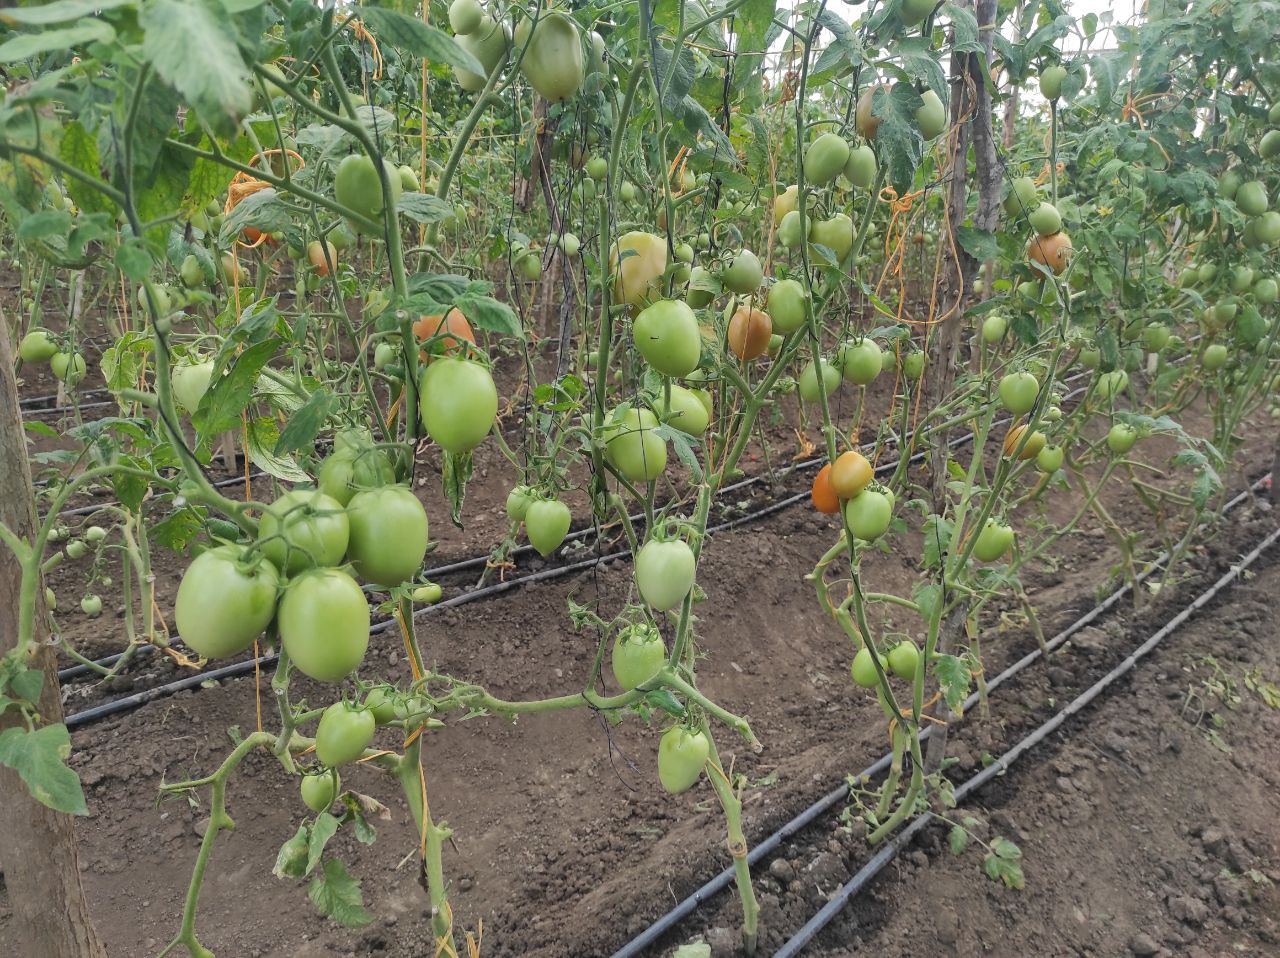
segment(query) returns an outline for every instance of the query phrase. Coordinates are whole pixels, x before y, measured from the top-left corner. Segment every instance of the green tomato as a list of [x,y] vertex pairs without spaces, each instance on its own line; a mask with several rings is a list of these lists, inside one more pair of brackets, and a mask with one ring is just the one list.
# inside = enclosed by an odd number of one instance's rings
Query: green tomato
[[923,373],[926,361],[924,351],[912,350],[902,355],[901,364],[904,376],[910,380],[919,380]]
[[698,367],[701,351],[701,338],[696,317],[689,305],[677,300],[658,300],[641,311],[633,323],[632,333],[637,350],[655,370],[667,376],[678,377],[686,376]]
[[1151,352],[1160,352],[1168,343],[1170,335],[1169,328],[1159,323],[1151,323],[1144,327],[1142,336],[1144,347]]
[[931,13],[936,5],[935,0],[904,0],[898,12],[904,26],[914,26],[923,22],[927,16]]
[[[334,180],[334,192],[337,202],[355,212],[374,219],[380,218],[384,208],[384,191],[380,176],[373,160],[364,154],[350,154],[339,163]],[[388,161],[382,160],[389,184],[392,204],[397,200],[401,190],[401,179],[398,169]]]
[[1062,467],[1065,457],[1065,450],[1060,446],[1045,445],[1038,453],[1036,459],[1037,468],[1043,473],[1051,474],[1057,471]]
[[1122,455],[1128,452],[1134,445],[1138,438],[1138,433],[1134,428],[1125,423],[1114,423],[1108,432],[1106,439],[1109,448],[1115,455]]
[[573,18],[555,9],[547,13],[545,9],[535,23],[532,18],[526,17],[518,23],[515,32],[515,47],[524,51],[519,68],[535,91],[552,104],[574,95],[584,82],[586,64],[582,34]]
[[45,606],[48,611],[52,612],[57,610],[57,602],[56,595],[52,589],[47,586],[44,591]]
[[1275,304],[1280,297],[1280,285],[1275,278],[1265,277],[1257,280],[1254,284],[1252,292],[1257,302],[1263,305]]
[[636,555],[634,572],[636,584],[641,597],[652,609],[659,611],[670,611],[679,607],[694,585],[696,570],[696,560],[692,549],[685,541],[677,539],[664,541],[651,539],[644,544]]
[[1008,323],[1006,318],[1000,314],[990,314],[983,322],[981,329],[982,339],[989,345],[995,345],[1003,339],[1007,331]]
[[623,404],[613,410],[605,430],[605,458],[630,482],[651,481],[661,474],[667,463],[666,442],[654,432],[658,424],[657,417],[650,410]]
[[817,368],[813,361],[808,362],[802,371],[798,381],[798,388],[802,401],[810,403],[818,403],[823,393],[828,396],[832,395],[841,383],[840,371],[825,360],[821,360],[822,381],[820,385]]
[[1010,190],[1004,202],[1005,212],[1012,216],[1025,215],[1038,206],[1040,202],[1039,189],[1031,178],[1023,176],[1013,180]]
[[[702,391],[695,391],[673,383],[670,387],[670,399],[669,404],[663,399],[664,404],[659,413],[660,420],[691,436],[702,436],[710,425],[709,395]],[[703,400],[703,396],[707,396],[707,404]]]
[[374,366],[376,370],[383,370],[396,361],[398,357],[399,349],[395,344],[385,341],[378,343],[375,348],[374,355]]
[[211,383],[215,367],[213,359],[200,362],[174,366],[170,373],[170,386],[173,398],[178,407],[189,414],[193,414],[198,408]]
[[510,491],[506,500],[505,507],[508,518],[514,522],[522,522],[525,518],[528,509],[534,500],[534,493],[530,486],[521,484],[516,486]]
[[73,388],[83,381],[88,371],[84,357],[79,353],[56,352],[50,360],[51,369],[56,379]]
[[341,562],[347,549],[350,531],[348,518],[340,502],[317,489],[299,488],[284,494],[266,508],[259,525],[259,537],[263,553],[276,567],[292,574],[312,566],[331,567]]
[[794,279],[783,279],[774,283],[768,292],[766,310],[771,317],[773,331],[783,335],[788,335],[800,329],[805,323],[805,303],[808,296],[803,285]]
[[1129,380],[1128,373],[1123,370],[1114,370],[1100,374],[1097,378],[1097,392],[1099,397],[1105,401],[1112,399],[1127,388]]
[[808,232],[808,237],[802,231],[801,213],[797,210],[791,210],[784,215],[777,229],[776,237],[779,243],[785,248],[791,250],[798,249],[805,240],[812,235],[814,223],[813,217],[809,216],[804,219],[803,230]]
[[370,690],[364,700],[364,708],[373,715],[376,725],[384,725],[393,721],[396,717],[396,691],[393,686],[379,685]]
[[874,541],[886,532],[891,522],[893,510],[893,502],[884,492],[870,488],[866,488],[844,504],[844,519],[849,528],[858,539],[865,541]]
[[66,545],[65,550],[68,557],[72,559],[78,559],[84,556],[87,550],[87,546],[83,541],[77,540],[73,540]]
[[620,630],[613,646],[611,664],[615,679],[623,691],[630,691],[648,682],[656,676],[665,665],[667,652],[662,636],[656,628],[647,624],[635,624]]
[[182,284],[188,288],[194,288],[205,283],[205,273],[196,254],[188,254],[182,262],[179,272]]
[[524,517],[525,527],[530,543],[541,556],[547,557],[559,547],[566,537],[572,522],[572,514],[567,504],[555,499],[540,499],[529,504]]
[[295,666],[304,674],[319,681],[338,682],[361,664],[368,646],[370,615],[368,603],[358,584],[346,573],[338,569],[328,568],[307,571],[291,580],[278,607],[278,627],[283,646]]
[[831,250],[837,263],[845,261],[852,249],[855,236],[854,226],[850,217],[842,213],[837,213],[826,220],[813,221],[809,239],[811,244],[823,246]]
[[1238,170],[1229,168],[1218,177],[1217,186],[1217,195],[1224,199],[1230,200],[1234,198],[1243,180]]
[[1226,345],[1214,342],[1206,347],[1201,360],[1202,367],[1207,371],[1217,371],[1225,366],[1229,357],[1229,352]]
[[915,111],[915,118],[923,137],[927,141],[933,140],[947,129],[946,108],[937,93],[931,89],[926,89],[921,95],[924,104]]
[[320,491],[345,507],[359,491],[382,487],[395,481],[394,469],[389,458],[384,450],[365,446],[347,446],[338,449],[324,460],[319,470],[317,485]]
[[100,615],[103,605],[102,600],[97,594],[86,594],[81,600],[80,606],[83,613],[91,618],[95,618]]
[[598,182],[604,180],[608,171],[608,162],[606,158],[599,156],[593,156],[586,162],[585,167],[586,174],[593,180]]
[[883,366],[883,353],[879,345],[871,339],[864,338],[855,342],[845,344],[841,349],[837,359],[842,368],[844,379],[860,386],[866,386],[878,378]]
[[875,666],[876,657],[869,645],[864,645],[855,655],[851,664],[851,675],[856,685],[863,688],[875,688],[879,683],[879,674]]
[[485,13],[478,0],[453,0],[448,10],[448,17],[450,26],[456,34],[465,35],[474,33],[482,24]]
[[1062,231],[1063,223],[1060,213],[1052,203],[1042,202],[1029,214],[1028,219],[1031,226],[1040,236],[1051,236]]
[[452,453],[461,453],[473,449],[488,435],[496,419],[498,402],[496,389],[490,370],[478,363],[450,356],[434,360],[422,374],[419,398],[419,409],[423,425],[430,437],[445,450]]
[[414,603],[430,605],[439,602],[443,596],[443,589],[438,583],[430,582],[426,583],[414,589],[411,594],[411,598]]
[[846,141],[836,133],[828,132],[822,134],[810,143],[805,152],[803,160],[803,167],[806,180],[814,186],[825,186],[843,171],[849,158],[850,148]]
[[357,760],[372,740],[376,727],[375,717],[372,711],[356,707],[344,701],[339,701],[329,706],[322,714],[317,727],[315,738],[315,749],[317,757],[326,767],[333,768]]
[[1006,374],[999,382],[998,393],[1001,401],[1006,410],[1018,416],[1026,414],[1034,408],[1039,392],[1040,385],[1035,376],[1028,372],[1023,371]]
[[300,784],[300,791],[303,802],[308,808],[317,813],[327,811],[335,800],[341,789],[340,777],[335,769],[330,769],[321,773],[304,775]]
[[920,657],[919,650],[915,644],[905,639],[888,652],[887,659],[889,667],[899,678],[910,680],[915,677]]
[[703,732],[674,725],[664,733],[660,740],[658,756],[659,778],[664,789],[671,794],[680,794],[696,784],[708,759],[710,751],[709,741]]
[[763,271],[757,256],[751,250],[743,249],[737,252],[725,270],[721,278],[725,286],[733,292],[743,295],[748,295],[755,292],[763,282]]
[[1047,67],[1041,72],[1038,83],[1041,94],[1049,101],[1057,100],[1061,96],[1063,83],[1067,76],[1068,71],[1065,67],[1056,64]]
[[58,348],[46,329],[32,329],[22,339],[18,349],[19,356],[25,363],[45,363],[58,354]]
[[1257,180],[1242,183],[1237,191],[1234,199],[1237,207],[1247,216],[1255,217],[1261,215],[1267,211],[1269,204],[1269,198],[1265,184]]
[[989,518],[979,532],[974,547],[973,554],[980,562],[994,562],[1004,557],[1013,545],[1015,537],[1015,533],[1012,527],[994,518]]
[[854,187],[861,189],[869,189],[874,181],[877,169],[877,162],[875,154],[871,147],[865,144],[850,149],[849,157],[844,170],[844,175]]
[[393,587],[414,578],[421,570],[428,543],[428,518],[424,507],[408,486],[400,485],[387,485],[355,494],[346,508],[350,531],[347,556],[358,576],[366,582],[387,587]]

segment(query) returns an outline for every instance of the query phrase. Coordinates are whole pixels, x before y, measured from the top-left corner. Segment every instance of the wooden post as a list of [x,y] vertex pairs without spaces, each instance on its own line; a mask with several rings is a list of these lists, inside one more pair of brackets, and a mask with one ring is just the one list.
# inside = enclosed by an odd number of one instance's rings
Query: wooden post
[[[16,772],[0,765],[0,865],[13,909],[8,953],[29,958],[105,958],[106,953],[92,925],[81,882],[74,817],[53,810],[35,800]],[[35,529],[34,501],[15,377],[7,317],[0,311],[0,519],[19,537],[30,539]],[[38,709],[46,722],[59,723],[63,720],[54,648],[45,641],[50,631],[41,596],[37,604],[34,666],[44,671],[44,683]],[[21,566],[9,550],[0,544],[0,655],[16,646]],[[0,732],[21,720],[17,715],[0,715]]]

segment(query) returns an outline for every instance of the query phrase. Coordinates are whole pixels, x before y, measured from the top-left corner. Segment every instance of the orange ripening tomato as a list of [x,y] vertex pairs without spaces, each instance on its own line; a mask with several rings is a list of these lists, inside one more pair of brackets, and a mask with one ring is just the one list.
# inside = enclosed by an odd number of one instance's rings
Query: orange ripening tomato
[[1073,251],[1070,238],[1064,230],[1046,237],[1035,236],[1029,243],[1027,253],[1029,259],[1042,265],[1049,269],[1056,275],[1063,273],[1069,264]]
[[[469,323],[457,308],[453,308],[443,317],[436,315],[424,316],[413,324],[414,335],[420,342],[435,336],[441,336],[428,348],[433,355],[445,354],[459,348],[464,340],[472,345],[476,344],[475,336]],[[429,356],[425,349],[419,353],[425,361]]]
[[852,499],[864,490],[873,479],[874,471],[869,461],[859,451],[847,451],[839,456],[831,466],[829,485],[836,496],[840,499]]
[[822,467],[815,477],[812,485],[811,494],[812,504],[819,513],[832,514],[839,512],[840,507],[839,499],[831,485],[832,464],[827,464]]
[[326,241],[324,244],[316,240],[310,242],[306,248],[308,260],[318,275],[324,277],[329,275],[331,263],[337,265],[337,251],[333,244]]
[[[1019,456],[1019,460],[1027,460],[1035,458],[1044,447],[1046,443],[1046,436],[1041,432],[1036,430],[1031,433]],[[1027,428],[1026,424],[1019,424],[1010,428],[1005,437],[1003,445],[1003,452],[1006,457],[1011,456],[1021,441],[1023,434]]]
[[728,329],[728,345],[731,352],[740,359],[745,361],[754,359],[766,353],[772,332],[772,321],[768,314],[760,310],[743,307],[738,307],[731,318]]

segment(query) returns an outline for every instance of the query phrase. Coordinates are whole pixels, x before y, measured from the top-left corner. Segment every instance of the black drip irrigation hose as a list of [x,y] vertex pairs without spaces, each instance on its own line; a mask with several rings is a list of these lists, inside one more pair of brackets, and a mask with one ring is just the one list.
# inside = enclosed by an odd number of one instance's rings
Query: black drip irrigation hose
[[[703,904],[730,885],[736,878],[734,867],[728,866],[649,925],[646,929],[613,954],[610,958],[635,958]],[[988,695],[1047,653],[1054,651],[1120,601],[1132,589],[1132,584],[1125,583],[1046,642],[1044,648],[1037,647],[1009,666],[987,682]],[[771,854],[786,840],[803,829],[849,796],[851,787],[845,783],[828,792],[774,832],[752,847],[746,858],[749,869]],[[1269,484],[1269,477],[1265,476],[1224,504],[1222,514],[1226,515]],[[892,758],[891,753],[887,753],[855,776],[855,781],[866,781],[887,770]],[[1142,583],[1167,561],[1168,554],[1162,551],[1135,579],[1135,584]],[[962,712],[966,715],[981,697],[974,691],[964,702]],[[922,730],[918,740],[923,741],[929,738],[933,728]],[[870,866],[890,846],[886,845],[866,867]],[[918,828],[914,823],[910,827],[912,836]]]
[[[1129,672],[1165,639],[1233,582],[1255,561],[1280,538],[1280,529],[1275,529],[1193,601],[1145,641],[1126,658],[1052,717],[1008,750],[991,764],[956,788],[953,796],[958,803],[999,775],[1003,774],[1022,757],[1101,695],[1109,687]],[[774,954],[773,958],[793,958],[883,869],[912,838],[935,819],[933,812],[927,812],[914,820],[874,856],[789,940]]]

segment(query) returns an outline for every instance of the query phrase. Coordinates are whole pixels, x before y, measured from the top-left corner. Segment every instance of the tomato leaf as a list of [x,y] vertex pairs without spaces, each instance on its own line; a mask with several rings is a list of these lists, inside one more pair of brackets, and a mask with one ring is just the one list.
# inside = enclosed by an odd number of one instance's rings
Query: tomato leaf
[[941,691],[949,709],[957,715],[961,714],[963,703],[969,692],[971,677],[969,665],[965,659],[954,655],[945,654],[936,656],[933,663]]
[[278,456],[310,448],[329,417],[339,405],[338,397],[322,386],[314,392],[295,412],[289,419],[274,447],[274,453]]
[[925,518],[923,525],[923,561],[926,569],[933,569],[940,568],[942,564],[942,559],[950,545],[954,529],[953,524],[944,517],[936,515],[930,515]]
[[909,191],[922,155],[922,139],[915,120],[915,113],[923,104],[923,100],[908,83],[898,82],[887,92],[878,88],[873,95],[873,114],[881,120],[876,136],[877,147],[885,167],[888,182],[901,196]]
[[[100,157],[96,139],[88,133],[78,120],[71,120],[64,129],[58,155],[65,162],[96,179],[101,176]],[[114,204],[102,193],[77,178],[69,176],[64,179],[68,193],[82,212],[108,212],[114,209]]]
[[313,879],[308,889],[308,895],[319,911],[345,927],[359,927],[369,924],[374,917],[364,908],[360,882],[352,877],[340,861],[329,859],[324,862],[322,872]]
[[[311,476],[299,466],[295,458],[282,451],[280,447],[284,439],[273,417],[261,416],[250,419],[248,423],[246,452],[251,463],[273,477],[291,482],[311,482]],[[296,418],[291,416],[287,422],[285,433],[295,425]],[[307,445],[314,439],[314,435],[307,441]]]
[[953,825],[949,833],[949,848],[953,854],[960,854],[967,847],[968,839],[968,833],[961,825]]
[[450,519],[457,528],[463,528],[461,516],[465,495],[465,487],[472,474],[472,452],[456,453],[445,451],[443,455],[442,482],[443,491],[450,504]]
[[219,238],[220,245],[227,246],[247,227],[251,226],[267,233],[279,233],[291,240],[297,237],[298,232],[288,205],[273,188],[266,188],[250,195],[241,201],[225,218]]
[[997,836],[992,842],[984,861],[984,869],[988,877],[994,881],[1000,881],[1007,887],[1013,889],[1022,889],[1025,885],[1025,879],[1021,865],[1021,851],[1015,843]]
[[240,423],[240,417],[251,401],[254,386],[262,369],[274,355],[281,341],[272,337],[247,349],[236,357],[228,374],[213,380],[192,420],[201,437],[209,438],[236,428]]
[[310,874],[320,861],[324,850],[328,842],[336,833],[341,823],[337,818],[328,812],[321,812],[317,816],[310,830],[308,846],[308,855],[304,874]]
[[237,46],[234,30],[224,13],[208,0],[151,0],[140,8],[138,19],[144,31],[143,52],[161,77],[182,94],[201,112],[239,117],[248,111],[252,101],[247,68]]
[[375,34],[381,42],[433,63],[443,63],[484,76],[487,72],[475,57],[460,46],[447,34],[421,20],[384,7],[365,6],[359,11],[363,24]]
[[300,825],[298,831],[281,846],[276,862],[273,868],[273,874],[277,877],[301,878],[305,876],[307,858],[308,836],[308,824]]
[[653,430],[653,434],[666,441],[671,442],[680,461],[689,471],[694,482],[701,482],[703,475],[700,464],[694,451],[695,441],[685,433],[667,424],[662,424]]
[[64,52],[69,49],[86,45],[93,42],[109,42],[115,38],[115,29],[103,19],[85,18],[72,26],[35,33],[18,34],[0,45],[0,63],[13,63],[55,50]]
[[999,245],[994,232],[961,225],[956,231],[957,240],[965,251],[974,259],[980,262],[990,259],[997,259],[1000,255]]
[[0,763],[14,770],[26,785],[33,797],[42,804],[57,811],[77,815],[88,814],[80,781],[76,772],[65,763],[72,750],[68,728],[64,724],[44,725],[32,731],[23,727],[7,729],[0,733]]
[[454,210],[453,205],[435,195],[418,192],[405,192],[400,195],[396,204],[397,212],[418,223],[429,224],[441,221],[452,215]]
[[150,525],[148,532],[150,541],[178,553],[183,553],[204,527],[202,511],[196,507],[187,506],[176,510],[161,520]]

